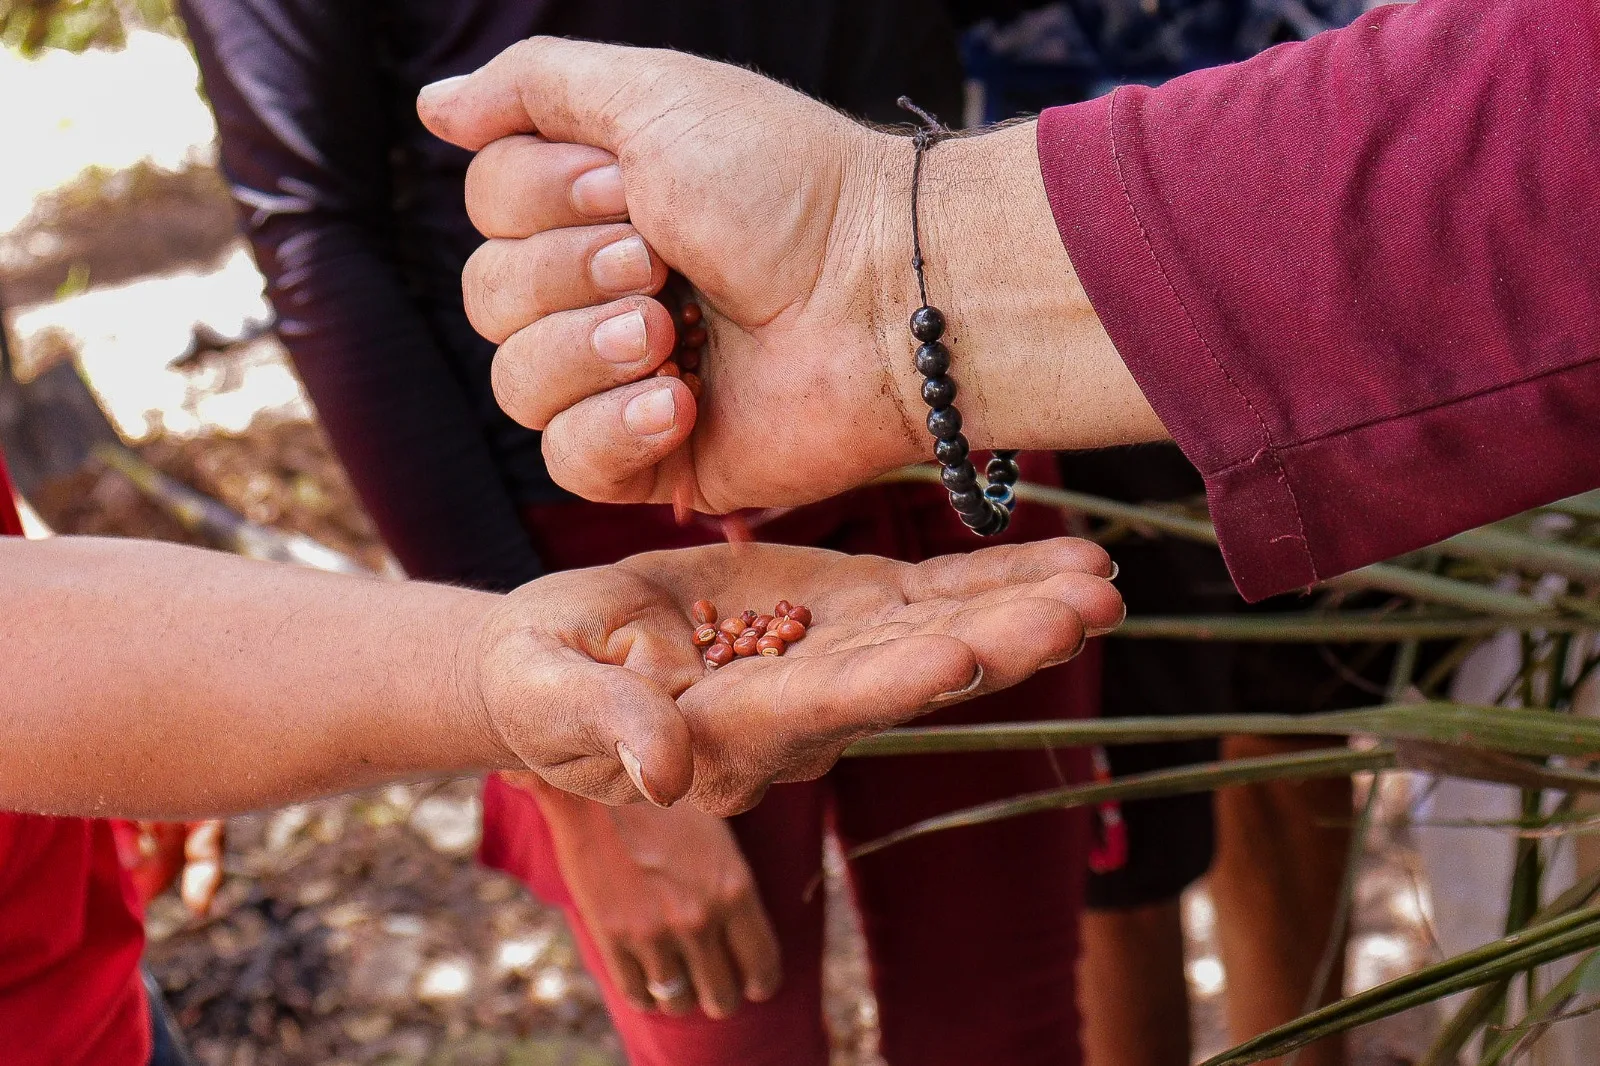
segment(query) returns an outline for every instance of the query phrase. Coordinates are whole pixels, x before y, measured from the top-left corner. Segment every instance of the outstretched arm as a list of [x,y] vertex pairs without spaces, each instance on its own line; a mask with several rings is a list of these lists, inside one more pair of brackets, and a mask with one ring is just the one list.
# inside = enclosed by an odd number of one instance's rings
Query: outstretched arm
[[[1004,687],[1075,653],[1087,634],[1116,626],[1122,614],[1104,551],[1078,541],[1055,541],[912,564],[776,546],[717,547],[640,555],[615,566],[550,575],[503,596],[423,584],[343,577],[149,542],[71,538],[34,542],[0,536],[0,808],[56,813],[166,817],[232,813],[391,780],[502,769],[531,769],[559,788],[610,802],[683,799],[719,815],[749,807],[771,781],[819,775],[852,740],[913,717],[934,703]],[[766,608],[784,597],[809,604],[816,617],[809,633],[783,658],[740,660],[709,675],[692,637],[691,606],[703,596],[737,608]]]
[[464,647],[499,601],[495,596],[440,586],[342,577],[151,542],[64,537],[35,542],[0,537],[0,727],[0,807],[54,813],[164,817],[219,813],[271,806],[389,780],[520,766],[497,739],[475,698]]

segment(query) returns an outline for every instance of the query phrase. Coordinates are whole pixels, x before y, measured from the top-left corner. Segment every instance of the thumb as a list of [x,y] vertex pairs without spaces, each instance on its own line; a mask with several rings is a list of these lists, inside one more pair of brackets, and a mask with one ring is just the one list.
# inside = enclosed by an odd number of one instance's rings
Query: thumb
[[498,138],[520,133],[537,133],[551,140],[591,145],[615,152],[621,133],[621,119],[668,52],[537,36],[511,46],[475,72],[424,86],[418,97],[418,114],[429,130],[446,141],[475,152]]
[[[596,799],[627,802],[639,795],[660,807],[670,806],[689,792],[694,776],[693,746],[688,724],[671,695],[652,680],[623,667],[589,662],[578,669],[582,675],[568,691],[587,716],[580,748],[598,761],[600,774],[584,771],[582,779],[599,777],[610,782]],[[557,786],[577,791],[562,781],[572,763],[543,775]]]

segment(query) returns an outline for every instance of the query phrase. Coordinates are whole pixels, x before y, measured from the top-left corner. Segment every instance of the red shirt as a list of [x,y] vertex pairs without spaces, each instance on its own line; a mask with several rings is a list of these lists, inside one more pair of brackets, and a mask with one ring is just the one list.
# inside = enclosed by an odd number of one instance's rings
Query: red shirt
[[1346,29],[1269,50],[1252,60],[1044,113],[1037,131],[1044,180],[1061,235],[1103,324],[1159,417],[1205,478],[1222,547],[1241,591],[1253,598],[1288,590],[1600,484],[1600,198],[1595,195],[1595,161],[1600,155],[1600,10],[1592,0],[1425,0],[1372,11]]
[[[144,1066],[151,1054],[148,1009],[138,970],[144,934],[129,881],[120,865],[108,822],[0,812],[0,1060],[8,1066]],[[21,530],[4,464],[0,458],[0,534],[20,535]]]

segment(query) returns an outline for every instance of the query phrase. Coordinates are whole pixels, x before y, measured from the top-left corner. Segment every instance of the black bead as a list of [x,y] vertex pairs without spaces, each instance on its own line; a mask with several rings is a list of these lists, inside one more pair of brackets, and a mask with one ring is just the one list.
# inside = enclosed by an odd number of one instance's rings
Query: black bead
[[947,376],[928,377],[924,382],[922,388],[922,397],[929,407],[946,407],[954,400],[957,390],[954,381]]
[[997,457],[990,460],[986,466],[985,475],[988,482],[992,485],[996,484],[1011,485],[1015,484],[1019,477],[1019,470],[1014,461]]
[[934,451],[935,459],[942,465],[947,467],[959,465],[968,459],[969,446],[965,436],[958,434],[952,438],[939,440],[935,444]]
[[967,515],[962,516],[963,522],[971,528],[976,535],[987,537],[997,535],[1009,526],[1010,514],[1002,508],[994,506],[989,506],[984,514],[969,519]]
[[974,488],[964,492],[953,492],[949,494],[952,507],[960,514],[964,516],[981,516],[991,508],[981,490]]
[[938,440],[948,440],[960,434],[962,421],[959,411],[953,405],[931,409],[927,419],[927,426],[931,434]]
[[986,537],[993,536],[1004,530],[1009,523],[1009,515],[1002,509],[990,506],[983,515],[970,518],[963,515],[962,519],[976,535]]
[[937,308],[925,305],[915,310],[910,318],[910,328],[914,337],[920,341],[927,342],[937,341],[945,332],[945,318]]
[[918,348],[915,357],[915,366],[918,372],[926,377],[935,377],[947,373],[950,363],[950,353],[942,343],[935,341],[923,344]]
[[945,468],[941,474],[942,483],[951,493],[962,493],[977,487],[977,473],[971,462],[964,462],[958,465]]

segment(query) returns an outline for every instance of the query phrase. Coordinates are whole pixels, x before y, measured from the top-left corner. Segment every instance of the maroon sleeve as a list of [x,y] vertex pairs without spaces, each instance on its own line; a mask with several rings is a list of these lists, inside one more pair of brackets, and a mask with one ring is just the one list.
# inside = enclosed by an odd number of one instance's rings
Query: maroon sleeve
[[1348,28],[1271,50],[1248,62],[1186,76],[1157,89],[1127,88],[1086,104],[1046,111],[1037,130],[1044,179],[1058,227],[1092,304],[1157,414],[1204,477],[1225,554],[1240,590],[1251,599],[1295,588],[1600,484],[1600,12],[1592,0],[1425,0],[1373,11]]

